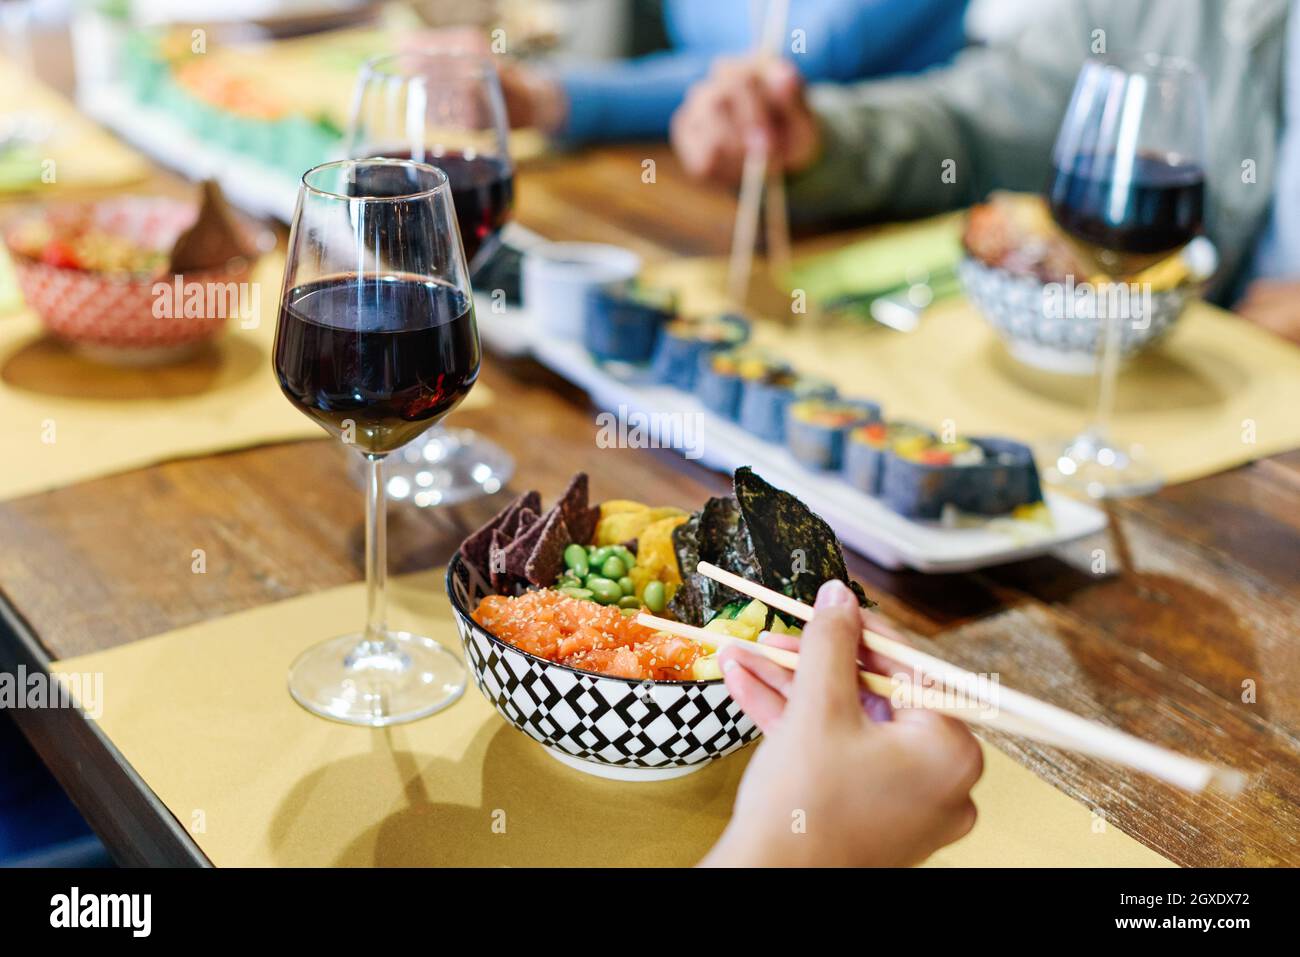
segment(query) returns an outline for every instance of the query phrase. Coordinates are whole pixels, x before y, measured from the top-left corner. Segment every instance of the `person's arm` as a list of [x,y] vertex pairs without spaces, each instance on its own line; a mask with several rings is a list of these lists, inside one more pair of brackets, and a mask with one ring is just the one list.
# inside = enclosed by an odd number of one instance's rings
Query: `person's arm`
[[672,121],[673,145],[689,174],[727,181],[737,181],[747,148],[767,143],[775,164],[790,176],[788,195],[794,217],[822,221],[867,215],[896,218],[923,215],[973,202],[993,187],[1039,191],[1048,177],[1052,144],[1077,71],[1101,23],[1118,43],[1139,15],[1110,0],[1094,0],[1056,9],[1027,28],[1015,44],[967,50],[950,66],[912,77],[841,86],[823,85],[806,91],[780,74],[787,66],[749,60],[718,63],[707,80],[695,86]]
[[564,139],[581,142],[663,138],[673,112],[680,104],[687,90],[708,73],[709,57],[687,51],[665,51],[630,60],[596,65],[566,67],[558,71],[555,78],[566,105],[564,120],[555,133]]
[[894,217],[922,215],[975,202],[993,188],[1041,190],[1047,178],[1053,141],[1076,74],[1088,51],[1088,21],[1075,6],[1029,28],[1015,45],[971,49],[960,55],[952,66],[915,77],[844,86],[814,86],[808,101],[820,125],[819,161],[790,179],[789,196],[793,212],[803,219],[826,219],[865,214]]

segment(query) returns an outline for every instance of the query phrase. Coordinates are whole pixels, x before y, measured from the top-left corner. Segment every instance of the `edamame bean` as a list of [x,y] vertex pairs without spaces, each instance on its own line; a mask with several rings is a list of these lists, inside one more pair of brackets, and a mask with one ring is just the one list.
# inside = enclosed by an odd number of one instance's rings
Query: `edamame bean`
[[646,584],[642,597],[647,608],[655,614],[664,611],[666,596],[664,584],[660,581],[652,581]]
[[635,555],[625,546],[620,544],[611,546],[611,551],[622,560],[629,569],[636,564],[636,560]]
[[616,555],[611,554],[600,566],[600,573],[602,576],[616,581],[627,573],[627,568],[623,560]]
[[610,548],[606,546],[602,546],[597,548],[589,554],[589,563],[592,568],[600,568],[612,553]]
[[625,596],[634,594],[635,588],[635,582],[628,576],[623,576],[618,579],[619,586]]
[[571,598],[582,600],[588,600],[593,598],[593,592],[587,588],[569,587],[559,589],[561,592]]
[[633,595],[627,595],[619,599],[618,603],[618,607],[622,609],[639,609],[642,602]]
[[581,579],[571,574],[566,574],[561,576],[556,586],[561,589],[566,588],[573,588],[582,587],[583,583]]
[[587,587],[596,601],[602,604],[616,604],[623,594],[616,581],[593,575],[587,579]]
[[585,577],[589,572],[589,564],[587,552],[581,544],[573,543],[566,548],[563,555],[565,565],[579,578]]

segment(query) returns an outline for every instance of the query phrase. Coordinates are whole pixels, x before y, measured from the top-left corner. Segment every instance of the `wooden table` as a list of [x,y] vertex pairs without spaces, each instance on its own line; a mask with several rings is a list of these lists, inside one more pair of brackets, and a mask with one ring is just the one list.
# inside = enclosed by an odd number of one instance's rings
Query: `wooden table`
[[[1300,453],[1290,453],[1114,507],[1111,531],[1048,556],[973,574],[937,576],[887,571],[851,556],[852,572],[920,646],[972,670],[999,673],[1004,683],[1186,752],[1210,757],[1251,772],[1254,786],[1235,802],[1213,794],[1193,798],[1145,777],[1019,741],[1000,739],[998,745],[1120,829],[1182,865],[1300,865],[1299,683]],[[323,439],[178,461],[0,504],[0,668],[28,667],[137,640],[187,624],[359,579],[363,499],[348,477],[342,449]],[[517,213],[519,221],[549,237],[621,243],[651,259],[726,252],[734,206],[730,195],[686,182],[665,148],[633,145],[553,158],[521,172]],[[593,413],[584,396],[534,363],[487,358],[482,379],[497,395],[491,407],[454,416],[454,422],[481,430],[516,453],[519,469],[515,487],[537,487],[549,498],[577,468],[591,473],[595,499],[616,495],[660,503],[694,503],[726,489],[728,481],[668,452],[597,449]],[[16,716],[48,764],[119,860],[125,863],[205,863],[195,843],[95,728],[70,711],[17,711]],[[396,573],[444,563],[460,539],[500,503],[482,502],[461,508],[422,512],[393,508],[390,536],[391,566]],[[194,548],[207,552],[207,574],[190,573]],[[646,158],[657,164],[654,184],[641,180]]]

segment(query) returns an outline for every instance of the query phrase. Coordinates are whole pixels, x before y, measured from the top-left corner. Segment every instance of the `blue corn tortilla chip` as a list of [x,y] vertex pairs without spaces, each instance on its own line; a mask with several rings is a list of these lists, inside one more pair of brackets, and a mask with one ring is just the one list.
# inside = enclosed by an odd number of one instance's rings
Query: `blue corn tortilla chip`
[[459,551],[466,564],[474,568],[485,578],[491,578],[488,564],[493,532],[499,530],[507,520],[511,519],[523,508],[527,507],[539,514],[541,510],[540,495],[537,491],[527,491],[508,504],[487,523],[464,540],[460,547]]
[[547,587],[555,582],[563,567],[563,553],[573,539],[564,519],[562,509],[557,502],[541,525],[542,529],[533,550],[525,564],[525,576],[530,583],[539,587]]
[[506,548],[505,559],[505,572],[513,578],[525,580],[527,562],[545,529],[547,521],[556,510],[554,506],[546,515],[538,517],[533,512],[531,520],[525,521],[521,519],[520,527],[524,529]]

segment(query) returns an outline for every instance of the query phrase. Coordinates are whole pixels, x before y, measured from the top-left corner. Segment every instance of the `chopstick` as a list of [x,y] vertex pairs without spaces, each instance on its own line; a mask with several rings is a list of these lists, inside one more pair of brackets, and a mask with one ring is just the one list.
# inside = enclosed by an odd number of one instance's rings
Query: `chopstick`
[[[728,273],[728,294],[735,303],[744,304],[752,270],[753,253],[757,235],[759,212],[766,182],[767,188],[767,238],[769,261],[773,268],[783,270],[788,267],[790,246],[785,203],[784,183],[778,170],[769,175],[767,155],[762,151],[748,148],[743,168]],[[764,58],[777,55],[788,16],[789,0],[768,0],[763,29],[756,47],[757,56]]]
[[[1213,784],[1229,795],[1239,793],[1246,780],[1240,772],[1192,759],[999,684],[995,699],[981,692],[977,675],[883,635],[863,629],[863,643],[873,651],[984,702],[1026,723],[1028,727],[1052,737],[1058,746],[1140,770],[1195,793]],[[813,619],[812,607],[706,562],[698,563],[698,573],[805,622]]]
[[[1037,729],[1011,715],[988,714],[984,707],[961,707],[926,701],[921,697],[915,696],[910,682],[896,684],[891,678],[860,669],[859,682],[868,690],[892,702],[902,695],[901,706],[930,710],[972,723],[1054,744],[1057,742],[1040,736]],[[716,648],[735,646],[765,658],[791,671],[798,670],[799,656],[796,652],[659,617],[643,612],[636,617],[636,623]]]

